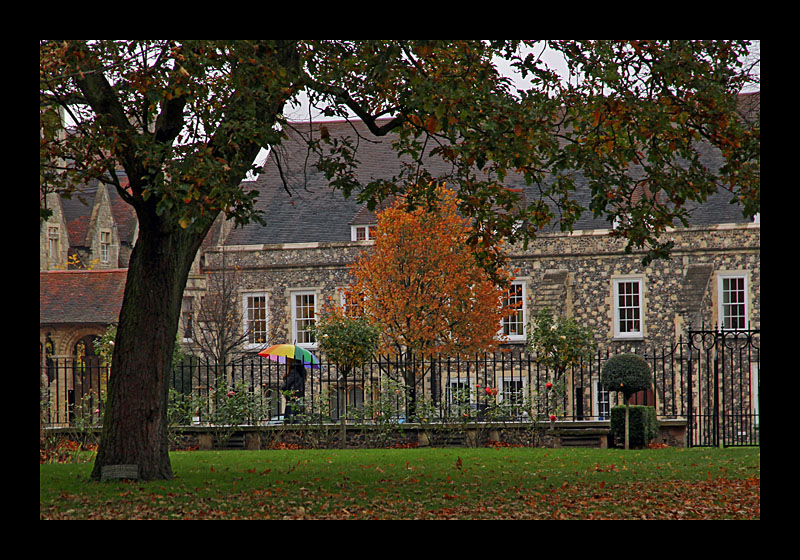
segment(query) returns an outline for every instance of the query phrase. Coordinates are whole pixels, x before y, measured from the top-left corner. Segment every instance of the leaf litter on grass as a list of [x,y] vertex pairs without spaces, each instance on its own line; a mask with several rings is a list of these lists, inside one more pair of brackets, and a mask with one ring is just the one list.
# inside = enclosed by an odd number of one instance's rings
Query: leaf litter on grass
[[[283,454],[251,452],[242,456],[205,454],[185,455],[175,461],[177,478],[163,483],[86,483],[87,475],[76,475],[85,482],[68,486],[46,499],[40,490],[40,519],[710,519],[760,519],[760,471],[757,457],[732,453],[726,455],[672,452],[668,455],[607,453],[525,452],[489,455],[465,449],[408,454],[357,453],[334,451],[307,453],[288,451]],[[88,471],[87,465],[63,466]],[[59,475],[58,482],[70,478]]]

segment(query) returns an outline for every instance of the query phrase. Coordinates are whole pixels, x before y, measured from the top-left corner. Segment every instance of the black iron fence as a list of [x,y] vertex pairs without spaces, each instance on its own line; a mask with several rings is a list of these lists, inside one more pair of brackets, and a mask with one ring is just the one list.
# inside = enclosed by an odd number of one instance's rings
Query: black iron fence
[[40,418],[42,426],[89,426],[97,424],[101,421],[108,386],[109,368],[101,364],[99,359],[92,357],[81,359],[73,357],[48,357],[40,367]]
[[729,446],[760,445],[760,422],[759,401],[760,375],[760,330],[735,331],[717,330],[689,331],[686,343],[687,354],[686,358],[689,386],[693,389],[687,393],[687,444],[691,446]]
[[[292,392],[283,390],[287,366],[256,356],[246,356],[224,365],[189,357],[172,370],[170,419],[177,424],[237,423],[263,425],[297,422],[330,422],[375,423],[499,421],[503,422],[572,421],[609,420],[611,407],[622,403],[617,393],[606,390],[600,382],[600,370],[610,354],[607,349],[576,365],[558,379],[530,353],[517,351],[458,358],[436,356],[417,361],[380,357],[348,373],[332,363],[323,362],[319,368],[307,369],[303,389]],[[654,406],[659,419],[687,419],[690,445],[759,445],[759,332],[723,333],[716,331],[693,331],[670,348],[642,351],[653,372],[653,387],[634,396],[630,403]],[[41,367],[41,418],[44,426],[63,426],[101,422],[109,371],[103,365],[53,358]]]

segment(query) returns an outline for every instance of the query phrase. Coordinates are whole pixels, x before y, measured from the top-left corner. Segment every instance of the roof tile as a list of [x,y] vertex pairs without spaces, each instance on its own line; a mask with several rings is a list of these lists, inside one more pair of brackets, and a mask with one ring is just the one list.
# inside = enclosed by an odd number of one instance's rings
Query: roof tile
[[91,271],[79,270],[55,271],[40,271],[40,325],[51,324],[97,323],[106,324],[118,321],[122,303],[127,275],[127,270],[121,269]]

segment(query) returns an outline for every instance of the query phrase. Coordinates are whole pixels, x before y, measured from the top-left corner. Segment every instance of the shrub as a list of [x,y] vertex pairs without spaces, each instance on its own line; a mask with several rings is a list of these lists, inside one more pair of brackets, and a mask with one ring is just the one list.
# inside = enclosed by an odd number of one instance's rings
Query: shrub
[[551,371],[553,383],[547,382],[547,391],[544,396],[546,415],[551,416],[561,414],[556,405],[564,400],[567,383],[565,374],[568,368],[577,366],[589,359],[596,348],[593,329],[581,325],[574,319],[552,313],[549,308],[544,308],[537,313],[531,321],[527,337],[528,348],[537,355],[537,361]]
[[214,405],[209,417],[211,427],[216,436],[216,443],[218,447],[225,448],[232,435],[245,423],[254,425],[263,419],[268,417],[268,413],[261,400],[260,395],[256,393],[244,382],[237,382],[233,388],[227,388],[223,385],[215,391],[211,398]]
[[331,305],[327,305],[311,329],[318,343],[320,350],[328,360],[336,363],[345,375],[369,360],[377,348],[380,334],[380,328],[366,317],[352,317],[347,315],[342,307]]
[[[646,447],[650,441],[657,436],[659,424],[656,415],[655,408],[651,406],[630,406],[629,409],[630,416],[629,421],[629,443],[631,447]],[[624,440],[625,418],[625,411],[626,407],[620,406],[616,406],[611,408],[611,431],[615,441],[621,442]]]
[[557,379],[566,371],[568,367],[578,365],[581,361],[589,359],[596,347],[593,330],[580,324],[572,318],[552,314],[549,308],[544,308],[532,320],[528,335],[528,347],[537,354],[539,362],[545,365],[554,372]]
[[607,390],[623,393],[625,401],[625,414],[624,435],[625,449],[629,448],[629,413],[628,399],[637,392],[651,387],[652,379],[649,366],[642,356],[628,353],[613,356],[605,363],[601,371],[601,383]]
[[607,390],[623,393],[626,402],[636,392],[650,388],[652,381],[649,365],[643,357],[631,353],[612,356],[604,365],[601,372],[601,382]]

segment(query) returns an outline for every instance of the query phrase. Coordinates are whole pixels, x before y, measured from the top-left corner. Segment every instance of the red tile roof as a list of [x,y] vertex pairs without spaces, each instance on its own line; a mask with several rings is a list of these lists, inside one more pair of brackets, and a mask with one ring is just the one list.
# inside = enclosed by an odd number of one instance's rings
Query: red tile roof
[[52,271],[40,271],[40,324],[94,323],[107,324],[118,321],[128,270],[119,269],[86,271],[82,270]]

